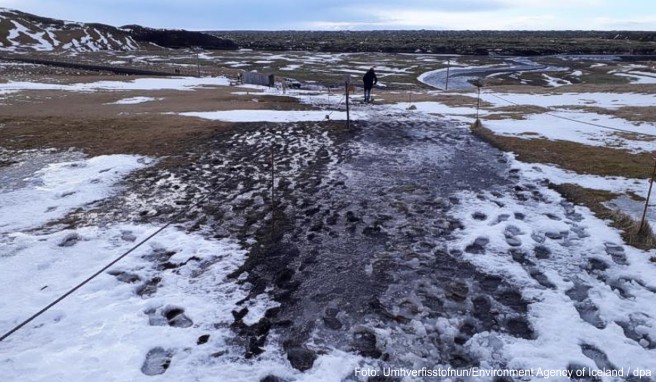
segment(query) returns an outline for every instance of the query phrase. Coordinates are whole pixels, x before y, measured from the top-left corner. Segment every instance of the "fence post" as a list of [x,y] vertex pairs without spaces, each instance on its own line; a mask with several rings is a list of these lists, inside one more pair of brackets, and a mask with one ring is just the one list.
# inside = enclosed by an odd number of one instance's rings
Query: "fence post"
[[345,99],[346,105],[347,123],[347,128],[350,129],[350,115],[349,96],[349,80],[345,81]]
[[654,157],[654,168],[650,179],[650,183],[647,196],[646,198],[645,205],[642,216],[640,226],[638,232],[642,232],[645,226],[647,210],[649,205],[650,197],[651,194],[654,181],[654,177],[656,176],[656,157]]
[[447,62],[447,71],[446,76],[445,91],[448,90],[449,77],[450,71],[450,59],[448,59]]
[[271,223],[271,237],[273,241],[275,234],[275,218],[276,218],[275,214],[276,210],[275,201],[275,167],[274,146],[272,143],[271,148],[271,164],[270,162],[271,168],[271,216],[272,214]]

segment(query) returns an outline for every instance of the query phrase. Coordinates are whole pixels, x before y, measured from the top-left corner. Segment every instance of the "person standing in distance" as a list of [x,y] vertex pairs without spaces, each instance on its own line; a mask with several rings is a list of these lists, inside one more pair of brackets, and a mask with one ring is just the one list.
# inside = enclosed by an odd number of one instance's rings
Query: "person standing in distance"
[[364,102],[367,103],[371,102],[371,91],[373,87],[377,82],[377,77],[374,70],[374,67],[371,67],[365,74],[363,77],[364,89]]

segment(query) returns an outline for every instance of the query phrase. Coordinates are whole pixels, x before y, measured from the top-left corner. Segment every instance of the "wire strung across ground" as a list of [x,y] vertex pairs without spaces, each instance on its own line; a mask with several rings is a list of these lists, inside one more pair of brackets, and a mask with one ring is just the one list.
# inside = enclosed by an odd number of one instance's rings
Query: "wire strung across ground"
[[330,115],[332,115],[336,110],[337,112],[337,108],[345,101],[346,95],[344,95],[338,103],[334,106],[334,110],[333,110],[328,114],[326,115],[326,119],[330,119]]
[[[545,107],[546,109],[552,111],[550,112],[542,113],[556,118],[587,125],[615,131],[622,132],[639,135],[643,136],[656,137],[656,135],[652,134],[644,133],[621,129],[609,126],[574,119],[558,115],[553,113],[560,111],[549,107]],[[513,105],[532,108],[538,111],[538,108],[542,109],[544,107],[539,107],[534,105],[530,105],[520,104],[509,100],[494,94],[488,93],[491,96]]]
[[228,182],[235,178],[235,175],[232,175],[212,189],[204,196],[195,203],[173,216],[169,222],[137,244],[92,275],[30,317],[0,337],[0,342],[4,340],[41,315],[66,298],[124,258],[131,253],[166,229],[184,215],[202,203],[219,190]]

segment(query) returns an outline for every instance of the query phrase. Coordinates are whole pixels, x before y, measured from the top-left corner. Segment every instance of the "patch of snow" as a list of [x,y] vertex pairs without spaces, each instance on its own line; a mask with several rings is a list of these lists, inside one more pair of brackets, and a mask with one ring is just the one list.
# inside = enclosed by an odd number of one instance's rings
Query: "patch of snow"
[[191,89],[207,86],[229,86],[229,79],[222,77],[205,77],[201,78],[193,77],[172,77],[170,78],[141,78],[129,81],[102,81],[90,83],[82,83],[67,85],[30,82],[14,82],[0,83],[0,90],[10,90],[14,91],[27,90],[50,90],[73,91],[85,92],[103,90],[193,90]]
[[304,65],[296,64],[291,64],[284,67],[281,67],[280,70],[287,71],[294,71],[302,67]]
[[[326,120],[327,114],[331,120],[346,120],[346,112],[338,111],[318,111],[314,110],[310,111],[292,110],[288,111],[272,110],[231,110],[227,111],[205,112],[192,112],[178,113],[182,116],[194,117],[212,120],[219,120],[229,122],[274,122],[279,123],[309,121],[321,121]],[[351,120],[363,119],[367,119],[367,113],[353,111],[350,115]]]
[[[656,103],[656,95],[652,94],[628,93],[600,93],[575,93],[553,94],[531,94],[509,93],[496,93],[495,95],[521,105],[533,105],[547,108],[581,106],[588,106],[599,107],[609,109],[616,109],[627,106],[636,107],[650,107]],[[498,107],[510,106],[509,103],[495,97],[482,92],[481,95],[488,102],[493,104]],[[475,93],[469,95],[475,97]]]
[[[485,236],[489,241],[484,255],[464,253],[465,258],[487,273],[502,275],[522,291],[522,298],[529,302],[527,318],[537,338],[529,340],[512,336],[508,334],[483,332],[475,335],[466,345],[471,352],[483,359],[482,369],[500,363],[511,369],[539,369],[564,370],[574,363],[594,370],[600,366],[582,350],[584,346],[592,347],[605,356],[609,364],[624,371],[640,369],[655,374],[654,351],[647,346],[656,339],[656,308],[652,303],[656,286],[656,267],[648,259],[654,255],[625,245],[618,231],[609,227],[585,208],[575,207],[576,213],[583,219],[571,220],[564,207],[562,196],[540,185],[537,189],[545,200],[540,202],[520,202],[511,196],[487,195],[484,201],[469,192],[461,193],[462,205],[458,206],[456,214],[466,228],[462,230],[453,244],[453,248],[463,249],[478,237]],[[529,268],[511,257],[505,237],[508,225],[514,226],[521,241],[520,249],[536,263]],[[534,247],[539,244],[533,237],[544,238],[545,232],[565,232],[564,238],[558,240],[546,238],[542,245],[552,250],[548,259],[535,259],[532,254]],[[476,212],[494,217],[503,214],[511,216],[520,211],[525,217],[502,222],[478,221],[471,216]],[[538,269],[553,284],[553,288],[544,287],[529,275],[531,269]],[[587,292],[578,301],[568,293],[577,285],[583,285]],[[619,264],[608,252],[609,246],[622,249],[624,260]],[[601,261],[608,267],[603,272],[590,268],[590,260]],[[629,327],[641,340],[631,338],[621,325]],[[621,286],[622,292],[612,285]]]
[[[567,170],[565,170],[553,165],[534,163],[525,163],[514,160],[514,168],[520,169],[524,177],[529,180],[538,181],[546,179],[555,184],[563,184],[567,183],[576,184],[586,188],[608,191],[614,193],[621,193],[632,192],[638,194],[642,194],[646,192],[649,183],[648,179],[634,179],[614,176],[608,177],[586,174],[582,174]],[[513,158],[512,153],[509,158]]]
[[556,78],[548,75],[547,74],[543,74],[544,79],[545,78],[547,82],[547,86],[552,87],[558,87],[566,85],[571,85],[571,82],[560,78]]
[[143,103],[148,102],[163,100],[165,98],[145,97],[141,96],[143,97],[137,97],[125,98],[109,104],[118,105],[130,105]]
[[[62,218],[69,212],[76,208],[107,197],[112,194],[112,187],[126,175],[133,171],[144,167],[152,161],[148,158],[128,155],[109,155],[71,162],[52,163],[33,174],[27,181],[29,186],[24,188],[12,190],[0,190],[0,232],[5,233],[32,228],[37,228],[51,221]],[[11,166],[21,166],[20,162]]]
[[625,73],[615,73],[616,76],[631,78],[631,83],[636,84],[656,84],[656,73],[646,72],[633,71]]
[[[562,119],[546,114],[527,115],[523,120],[508,119],[504,120],[484,120],[483,125],[498,134],[513,136],[525,139],[529,139],[541,137],[553,140],[564,140],[594,146],[602,146],[611,148],[624,149],[634,152],[649,152],[653,151],[656,138],[656,125],[645,123],[637,124],[621,119],[599,114],[574,111],[560,111],[556,114],[582,123]],[[617,131],[598,127],[587,123],[597,124],[640,134],[654,135],[655,137],[638,140],[617,136]]]

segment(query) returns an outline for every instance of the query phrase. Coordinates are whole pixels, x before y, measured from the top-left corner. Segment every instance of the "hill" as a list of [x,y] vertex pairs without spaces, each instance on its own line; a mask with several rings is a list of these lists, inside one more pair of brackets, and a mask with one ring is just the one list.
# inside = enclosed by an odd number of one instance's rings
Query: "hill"
[[126,32],[111,26],[100,24],[89,24],[59,20],[37,16],[19,11],[0,8],[0,51],[11,51],[15,52],[28,51],[46,51],[65,50],[80,51],[121,50],[136,50],[141,46]]
[[0,51],[11,52],[58,51],[72,51],[81,52],[111,50],[121,50],[126,51],[152,47],[181,48],[198,47],[204,49],[237,49],[237,45],[232,41],[200,32],[195,32],[180,30],[154,29],[134,25],[122,28],[102,24],[92,23],[71,22],[33,15],[15,10],[0,8]]

